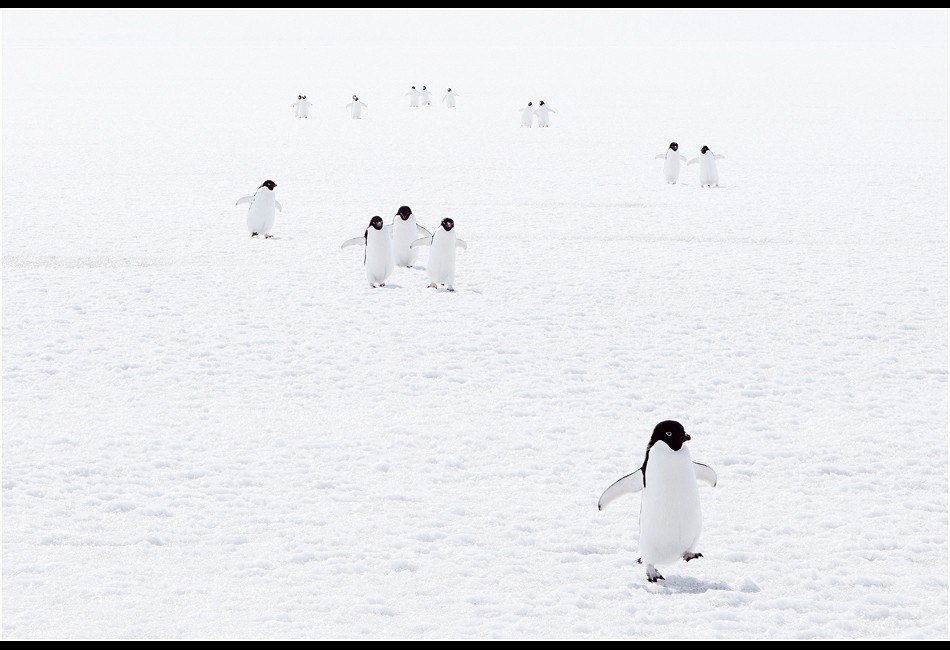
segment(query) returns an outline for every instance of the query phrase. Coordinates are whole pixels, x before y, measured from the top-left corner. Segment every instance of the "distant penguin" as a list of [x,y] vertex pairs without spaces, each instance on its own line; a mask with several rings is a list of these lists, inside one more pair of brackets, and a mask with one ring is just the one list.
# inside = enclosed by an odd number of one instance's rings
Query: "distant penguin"
[[266,238],[273,237],[270,233],[275,221],[275,209],[282,212],[282,207],[275,197],[274,190],[276,184],[270,180],[266,180],[253,196],[246,196],[239,199],[236,204],[250,203],[247,216],[247,226],[252,237],[262,235]]
[[401,206],[398,210],[392,224],[392,242],[394,261],[397,266],[412,268],[417,260],[419,251],[411,247],[412,242],[421,237],[431,237],[432,233],[416,223],[416,219],[409,206]]
[[525,108],[520,110],[522,115],[521,118],[521,125],[524,127],[531,128],[533,125],[535,111],[533,107],[533,103],[529,102]]
[[598,509],[602,510],[620,495],[642,491],[640,514],[639,563],[645,564],[648,581],[653,582],[663,578],[656,569],[656,565],[666,565],[682,559],[688,562],[703,555],[695,551],[703,528],[697,479],[715,487],[717,480],[716,473],[706,465],[693,462],[685,443],[691,439],[679,422],[668,420],[655,426],[642,466],[638,470],[616,481],[602,494],[598,502]]
[[415,86],[412,86],[410,91],[405,94],[410,97],[410,107],[418,107],[419,105],[420,92],[416,88]]
[[718,187],[719,181],[718,170],[716,160],[723,159],[726,157],[719,154],[714,154],[708,146],[703,146],[699,157],[690,160],[686,165],[692,165],[698,162],[700,163],[700,184],[702,187],[709,186],[714,186]]
[[439,227],[431,237],[425,237],[415,240],[411,245],[412,249],[421,246],[431,246],[427,267],[430,283],[427,288],[436,288],[440,285],[445,285],[448,291],[454,292],[456,248],[467,249],[467,243],[457,238],[454,229],[454,221],[450,218],[444,218]]
[[453,108],[456,106],[456,102],[455,98],[459,95],[457,93],[453,92],[451,88],[448,88],[445,96],[442,101],[444,102],[447,108]]
[[292,106],[295,110],[295,117],[300,118],[308,118],[309,108],[312,104],[307,99],[306,95],[298,95],[298,99]]
[[351,117],[353,119],[361,119],[362,108],[366,108],[366,104],[360,101],[356,95],[353,95],[352,98],[353,101],[346,106],[350,111]]
[[422,106],[426,106],[430,105],[431,92],[427,91],[426,86],[423,86],[420,92],[420,103]]
[[537,111],[538,121],[538,127],[549,127],[549,114],[557,112],[545,105],[545,101],[540,101]]
[[664,154],[657,154],[654,159],[665,159],[664,170],[664,175],[668,184],[676,184],[680,171],[680,162],[686,162],[686,157],[678,153],[678,143],[672,142],[669,146],[668,151]]
[[350,239],[344,242],[340,248],[346,248],[352,246],[364,246],[364,264],[367,280],[372,288],[385,286],[386,279],[390,276],[394,268],[390,228],[385,227],[382,218],[378,216],[373,216],[363,236]]

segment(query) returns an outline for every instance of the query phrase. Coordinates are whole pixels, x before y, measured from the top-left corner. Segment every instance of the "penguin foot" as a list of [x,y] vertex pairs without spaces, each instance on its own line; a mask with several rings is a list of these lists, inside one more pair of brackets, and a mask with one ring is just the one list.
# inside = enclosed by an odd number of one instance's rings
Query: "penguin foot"
[[687,562],[699,558],[703,557],[703,553],[696,553],[688,552],[683,554],[683,559]]
[[454,288],[452,287],[448,287],[447,290],[449,292],[455,292]]
[[426,287],[429,288],[437,288],[437,286],[435,283],[431,283]]
[[266,234],[268,235],[265,235],[265,239],[269,238],[273,238],[274,236],[270,234]]
[[653,565],[648,564],[646,571],[647,577],[649,582],[654,583],[660,580],[666,580],[656,569]]
[[259,234],[256,232],[252,232],[251,235],[251,237],[255,237]]
[[385,283],[381,283],[380,285],[379,283],[379,287],[384,287],[386,286]]

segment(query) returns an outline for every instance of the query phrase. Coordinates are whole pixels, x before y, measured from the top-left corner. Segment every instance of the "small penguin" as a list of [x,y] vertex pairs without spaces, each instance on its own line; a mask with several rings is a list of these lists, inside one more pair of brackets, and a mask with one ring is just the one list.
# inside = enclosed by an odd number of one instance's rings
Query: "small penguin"
[[440,285],[445,285],[448,291],[454,292],[456,248],[468,249],[466,242],[457,238],[454,229],[454,221],[450,218],[444,218],[439,227],[433,235],[415,240],[411,245],[412,248],[423,246],[431,246],[427,267],[430,283],[427,288],[436,288]]
[[453,92],[451,88],[448,88],[445,96],[442,101],[444,102],[447,108],[453,108],[456,106],[456,102],[455,98],[460,95]]
[[710,186],[718,187],[719,178],[716,160],[723,159],[726,157],[719,154],[714,154],[709,147],[704,145],[698,158],[691,159],[687,164],[688,166],[698,162],[700,163],[700,183],[701,187]]
[[247,226],[252,237],[262,235],[266,238],[273,237],[270,233],[275,221],[275,209],[282,212],[282,208],[279,202],[275,200],[274,189],[276,185],[272,180],[266,180],[253,196],[246,196],[237,200],[236,205],[240,205],[244,203],[250,203],[247,216]]
[[352,119],[361,119],[362,108],[366,108],[366,104],[360,101],[356,95],[353,95],[352,98],[353,101],[346,106],[350,111]]
[[546,106],[544,101],[540,101],[539,106],[537,110],[538,122],[538,127],[549,127],[549,113],[555,113],[555,111]]
[[686,162],[686,157],[678,153],[678,143],[672,142],[669,146],[668,151],[664,154],[657,154],[654,159],[665,159],[664,170],[664,175],[668,184],[676,184],[680,171],[680,162]]
[[533,103],[529,102],[525,108],[519,110],[522,115],[521,120],[521,124],[523,127],[532,128],[533,124],[535,111],[533,107]]
[[397,266],[412,268],[416,261],[419,251],[411,247],[412,242],[421,237],[431,237],[432,233],[416,223],[416,219],[409,206],[401,206],[394,217],[392,225],[392,242],[394,261]]
[[350,239],[342,244],[341,249],[353,246],[364,246],[364,264],[367,280],[372,288],[385,286],[386,279],[390,276],[394,268],[390,228],[385,227],[382,218],[374,215],[365,231],[363,236]]
[[308,118],[309,108],[312,104],[307,99],[306,95],[298,95],[298,99],[292,106],[295,110],[295,117],[300,118]]
[[426,106],[430,105],[431,92],[427,91],[426,86],[423,86],[420,92],[420,102],[422,106]]
[[420,92],[416,88],[415,86],[412,86],[410,91],[405,94],[405,95],[410,97],[410,107],[418,107],[419,105]]
[[659,423],[654,429],[642,466],[635,472],[621,478],[605,490],[598,502],[598,510],[602,510],[617,497],[627,493],[644,492],[641,499],[639,549],[642,557],[637,562],[645,564],[648,581],[653,582],[664,579],[655,566],[670,564],[681,558],[687,562],[703,556],[695,551],[701,532],[702,520],[697,479],[715,487],[717,480],[716,473],[706,465],[693,462],[685,443],[691,439],[679,422],[668,420]]

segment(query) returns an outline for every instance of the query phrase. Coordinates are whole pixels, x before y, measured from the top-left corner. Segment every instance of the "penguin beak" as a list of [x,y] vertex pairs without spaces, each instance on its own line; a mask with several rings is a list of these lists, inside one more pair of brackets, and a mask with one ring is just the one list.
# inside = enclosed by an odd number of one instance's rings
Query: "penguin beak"
[[685,435],[685,440],[687,441],[691,440],[691,436],[688,434]]

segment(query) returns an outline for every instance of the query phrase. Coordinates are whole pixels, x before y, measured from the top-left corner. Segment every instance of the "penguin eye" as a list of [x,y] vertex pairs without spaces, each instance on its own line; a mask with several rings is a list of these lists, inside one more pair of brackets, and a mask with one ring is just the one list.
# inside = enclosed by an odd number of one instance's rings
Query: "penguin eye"
[[673,436],[672,435],[672,433],[670,432],[666,432],[666,435],[669,437]]

